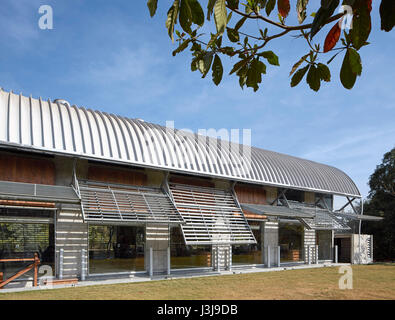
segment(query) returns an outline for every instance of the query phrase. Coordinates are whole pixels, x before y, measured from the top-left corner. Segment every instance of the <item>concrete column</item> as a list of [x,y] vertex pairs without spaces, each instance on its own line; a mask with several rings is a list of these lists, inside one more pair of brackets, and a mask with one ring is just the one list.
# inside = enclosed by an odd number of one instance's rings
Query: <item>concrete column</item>
[[86,249],[82,249],[81,252],[81,281],[85,281],[86,277],[87,267],[87,260]]
[[335,250],[334,257],[335,255],[334,262],[337,263],[338,263],[338,247],[339,246],[335,245]]
[[[276,248],[279,246],[278,239],[278,222],[273,221],[262,222],[261,233],[263,256],[263,262],[267,267],[269,260],[274,263],[277,259],[277,252]],[[268,251],[268,246],[270,248]]]
[[303,235],[304,250],[305,254],[304,259],[305,263],[310,264],[311,264],[312,260],[313,260],[314,254],[313,252],[316,244],[316,231],[310,229],[304,228],[304,237]]
[[153,275],[153,266],[154,262],[153,257],[153,249],[151,246],[149,249],[149,275],[152,279]]
[[232,250],[230,245],[213,245],[212,248],[212,256],[213,270],[217,271],[226,270],[230,270],[231,268],[231,254]]
[[64,250],[62,247],[59,251],[59,279],[62,280],[63,278],[63,270],[64,254]]
[[278,246],[277,251],[277,266],[280,267],[281,261],[281,248],[282,247]]
[[[148,273],[152,264],[152,273],[162,273],[166,274],[168,271],[168,251],[170,234],[169,233],[169,225],[162,225],[150,224],[146,226],[146,233],[145,256],[145,268]],[[152,247],[152,256],[150,250]],[[154,262],[151,264],[151,260]]]
[[169,244],[167,251],[167,275],[170,275],[171,273],[171,249]]

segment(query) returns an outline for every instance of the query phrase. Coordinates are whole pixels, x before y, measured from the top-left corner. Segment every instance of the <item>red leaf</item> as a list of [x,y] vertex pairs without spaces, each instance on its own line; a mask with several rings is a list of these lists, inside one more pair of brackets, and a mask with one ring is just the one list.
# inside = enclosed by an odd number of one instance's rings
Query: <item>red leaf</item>
[[372,7],[372,0],[366,0],[366,3],[369,10],[371,13]]
[[336,22],[336,23],[329,32],[326,37],[324,45],[324,52],[327,52],[333,49],[338,41],[340,37],[341,31],[341,29],[338,22]]
[[290,11],[290,4],[289,0],[278,0],[278,10],[280,14],[283,18],[286,18],[288,15]]

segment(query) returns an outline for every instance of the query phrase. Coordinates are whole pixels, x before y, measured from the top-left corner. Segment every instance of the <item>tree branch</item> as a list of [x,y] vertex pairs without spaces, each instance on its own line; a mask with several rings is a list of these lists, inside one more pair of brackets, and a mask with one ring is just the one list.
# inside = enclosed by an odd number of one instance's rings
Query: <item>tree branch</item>
[[[259,19],[264,21],[268,23],[283,29],[291,31],[296,30],[301,30],[308,29],[312,27],[312,23],[303,25],[295,26],[287,26],[269,19],[259,14],[254,14],[253,16],[250,12],[250,14],[243,13],[243,12],[237,9],[233,9],[228,6],[226,7],[230,9],[230,10],[244,17],[252,19]],[[337,20],[347,13],[345,11],[344,13],[340,13],[331,17],[326,21],[324,25],[325,25],[336,20]]]

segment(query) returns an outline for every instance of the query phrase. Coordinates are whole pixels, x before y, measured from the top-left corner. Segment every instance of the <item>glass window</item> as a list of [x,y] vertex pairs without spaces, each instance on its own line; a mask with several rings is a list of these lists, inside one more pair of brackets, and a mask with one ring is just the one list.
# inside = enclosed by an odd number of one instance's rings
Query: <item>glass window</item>
[[139,227],[129,226],[125,227],[117,226],[97,226],[89,225],[89,273],[93,274],[102,273],[108,273],[134,271],[145,271],[144,262],[145,231],[144,227]]
[[184,240],[181,229],[180,227],[172,227],[171,230],[171,267],[172,269],[204,267],[211,267],[211,245],[186,246]]
[[285,195],[287,199],[288,200],[302,202],[304,202],[304,192],[299,190],[288,189],[285,194]]
[[251,225],[252,231],[257,242],[257,244],[253,244],[233,245],[232,248],[232,264],[236,265],[257,264],[262,264],[263,262],[262,258],[261,241],[261,232],[260,223],[254,223],[250,221],[249,224]]
[[299,224],[283,223],[279,223],[279,242],[281,250],[280,257],[282,262],[303,261],[303,226]]
[[[47,265],[51,266],[54,274],[54,226],[51,224],[30,224],[8,223],[0,223],[0,259],[23,258],[34,258],[34,253],[38,253],[42,265]],[[4,277],[7,278],[31,264],[33,262],[10,262],[4,263],[0,262],[0,272],[4,272]],[[32,270],[22,276],[24,278],[33,276],[33,270]]]
[[9,208],[0,208],[0,217],[25,218],[53,218],[54,216],[54,210],[41,210],[29,209]]
[[[329,209],[333,210],[333,196],[331,195],[326,194],[320,195],[320,194],[316,194],[316,203],[320,198],[320,196],[322,197]],[[322,202],[321,202],[318,204],[322,207],[323,207]]]

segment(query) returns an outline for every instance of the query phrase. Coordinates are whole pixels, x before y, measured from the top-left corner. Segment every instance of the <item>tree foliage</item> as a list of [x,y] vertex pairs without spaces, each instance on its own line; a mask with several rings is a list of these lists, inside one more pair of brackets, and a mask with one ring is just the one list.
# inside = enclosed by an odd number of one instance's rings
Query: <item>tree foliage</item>
[[[173,0],[168,12],[165,24],[172,42],[177,35],[178,48],[173,51],[173,56],[183,51],[189,47],[192,55],[191,70],[201,72],[203,78],[212,70],[212,81],[217,85],[221,82],[223,74],[221,57],[238,57],[230,72],[238,77],[241,88],[250,87],[257,91],[266,72],[266,63],[277,67],[280,61],[275,53],[267,48],[270,41],[291,34],[306,41],[308,51],[293,67],[290,73],[292,87],[298,85],[306,74],[306,81],[312,90],[318,91],[322,81],[329,82],[331,78],[329,65],[339,53],[344,53],[340,76],[341,82],[345,88],[351,89],[362,72],[362,61],[358,51],[366,45],[371,31],[371,20],[372,0],[331,0],[321,0],[317,12],[308,12],[309,7],[314,1],[304,0],[207,0],[206,17],[200,0]],[[387,32],[393,29],[395,22],[395,0],[382,0],[380,5],[381,29]],[[321,43],[313,44],[313,38],[326,24],[334,23],[326,38],[321,51]],[[340,27],[348,12],[337,13],[342,5],[350,6],[352,10],[352,28],[348,30]],[[257,23],[255,34],[251,34],[245,23],[247,21],[259,21],[268,26],[262,30]],[[199,32],[206,21],[215,23],[215,33],[205,34]],[[291,15],[291,4],[294,9],[299,25],[288,25],[285,20]],[[151,17],[156,13],[158,0],[148,0],[147,4]],[[312,23],[304,23],[306,19],[312,19]],[[327,62],[318,60],[323,55]],[[328,61],[327,54],[333,54]],[[175,28],[178,22],[181,29]]]
[[383,220],[379,222],[370,222],[363,224],[362,233],[374,234],[374,254],[376,259],[381,260],[395,260],[395,148],[394,148],[385,154],[381,164],[377,166],[369,181],[370,191],[368,199],[364,205],[364,214],[379,216],[383,217]]

